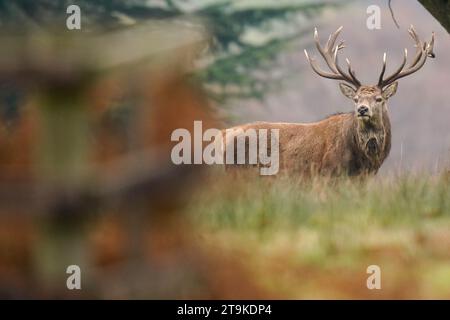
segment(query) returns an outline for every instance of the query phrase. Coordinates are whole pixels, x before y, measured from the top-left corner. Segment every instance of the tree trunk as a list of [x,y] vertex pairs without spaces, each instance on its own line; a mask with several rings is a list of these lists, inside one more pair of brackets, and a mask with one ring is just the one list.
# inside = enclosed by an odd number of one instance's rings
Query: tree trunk
[[434,16],[447,31],[449,34],[450,32],[450,0],[419,0],[420,3]]

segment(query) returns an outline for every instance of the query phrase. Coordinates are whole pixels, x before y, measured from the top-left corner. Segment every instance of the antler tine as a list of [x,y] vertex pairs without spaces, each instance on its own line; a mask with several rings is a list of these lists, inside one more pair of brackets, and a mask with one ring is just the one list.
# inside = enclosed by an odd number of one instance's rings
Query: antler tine
[[329,48],[330,47],[330,43],[332,35],[333,34],[330,34],[328,39],[326,43],[326,47]]
[[[403,60],[401,64],[396,71],[384,80],[386,82],[388,82],[395,78],[401,72],[405,66],[407,61],[407,54],[408,52],[406,48],[404,50]],[[379,85],[382,83],[385,69],[386,67],[386,54],[385,52],[384,57],[383,70],[380,76],[379,81]]]
[[350,83],[356,86],[357,87],[361,86],[360,85],[359,81],[354,81],[351,76],[347,75],[341,68],[338,61],[338,56],[337,54],[340,47],[342,43],[341,44],[335,47],[334,54],[334,63],[336,67],[338,72],[342,75],[342,80],[345,80]]
[[322,46],[321,46],[318,33],[317,28],[314,29],[314,39],[317,49],[325,61],[327,65],[331,72],[324,71],[319,67],[317,62],[314,57],[309,57],[308,52],[304,49],[305,55],[311,66],[314,71],[321,76],[327,78],[347,81],[357,87],[359,87],[361,84],[357,79],[353,71],[349,65],[349,74],[346,74],[340,67],[337,60],[337,55],[338,51],[344,48],[344,42],[342,41],[335,47],[335,43],[339,34],[343,28],[341,25],[335,32],[330,35],[324,49]]
[[314,71],[319,75],[326,78],[339,80],[343,80],[341,75],[327,72],[321,69],[320,68],[317,64],[317,62],[314,57],[309,57],[309,55],[306,49],[304,51],[305,55],[311,66]]
[[412,24],[408,30],[408,31],[410,35],[415,42],[416,52],[416,54],[411,63],[409,67],[413,67],[414,66],[419,62],[422,57],[423,51],[423,45],[420,40]]
[[416,43],[420,43],[420,40],[415,29],[413,25],[411,24],[409,28],[408,27],[408,32]]
[[404,77],[413,73],[419,70],[425,63],[427,59],[428,55],[426,53],[422,55],[423,57],[420,61],[420,62],[406,70],[404,70],[400,73],[395,78],[388,82],[391,83],[394,81]]
[[[345,46],[344,44],[346,42],[343,40],[341,41],[340,41],[339,45],[336,47],[338,51],[346,47]],[[333,54],[334,53],[334,49],[332,49]]]
[[381,86],[383,82],[384,72],[385,74],[386,68],[386,64],[387,56],[386,51],[383,55],[383,64],[381,73],[379,77],[378,86]]
[[[332,51],[333,49],[331,48],[333,48],[337,38],[342,30],[343,28],[343,26],[340,26],[335,32],[330,35],[330,41],[328,49],[329,47]],[[344,41],[341,41],[341,45],[343,42]]]
[[419,70],[425,63],[428,57],[436,57],[433,51],[434,43],[434,32],[432,33],[432,37],[430,43],[425,42],[422,44],[412,24],[408,30],[410,35],[415,42],[416,50],[416,54],[408,68],[404,69],[407,59],[407,48],[404,52],[403,62],[399,67],[392,75],[385,79],[383,79],[384,73],[386,66],[386,62],[384,57],[382,72],[379,79],[378,86],[382,88],[390,84],[399,79],[409,75]]
[[[325,49],[321,46],[318,34],[317,28],[315,28],[314,33],[314,38],[316,45],[316,47],[319,52],[327,64],[330,69],[334,72],[337,73],[337,68],[333,65],[333,61],[331,59],[330,53],[330,49],[329,44],[334,45],[335,39],[333,35],[334,34],[330,35],[329,39],[325,48]],[[337,30],[335,33],[336,34]]]
[[355,83],[359,86],[361,85],[360,81],[357,79],[353,69],[351,68],[351,64],[349,59],[347,57],[346,60],[348,67],[348,71],[351,77]]
[[432,36],[429,44],[428,45],[428,49],[427,47],[428,52],[428,56],[432,58],[435,58],[435,55],[433,49],[434,51],[434,46],[435,34],[436,33],[432,32]]

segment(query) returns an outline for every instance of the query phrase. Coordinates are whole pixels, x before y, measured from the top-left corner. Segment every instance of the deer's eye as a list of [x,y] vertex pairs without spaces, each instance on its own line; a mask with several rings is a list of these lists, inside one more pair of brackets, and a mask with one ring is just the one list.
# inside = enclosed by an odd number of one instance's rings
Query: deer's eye
[[375,101],[378,102],[382,102],[382,100],[383,100],[381,96],[377,96],[379,97],[376,97]]
[[353,99],[354,102],[358,102],[358,98],[356,95]]

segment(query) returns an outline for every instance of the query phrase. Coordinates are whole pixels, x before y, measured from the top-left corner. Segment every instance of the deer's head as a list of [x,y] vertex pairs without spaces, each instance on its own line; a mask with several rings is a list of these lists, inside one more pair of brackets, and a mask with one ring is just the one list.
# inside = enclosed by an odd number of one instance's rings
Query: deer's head
[[393,74],[385,78],[386,64],[386,53],[384,53],[382,70],[377,85],[364,85],[357,79],[354,71],[351,66],[349,59],[346,59],[348,70],[346,73],[339,65],[338,60],[338,51],[345,47],[343,41],[335,46],[336,40],[343,27],[342,26],[331,34],[324,48],[322,47],[319,40],[317,29],[314,32],[314,37],[317,49],[325,61],[331,72],[325,71],[319,67],[315,58],[309,56],[305,49],[305,54],[313,70],[321,76],[326,78],[345,81],[347,83],[340,83],[340,88],[343,94],[354,101],[355,109],[355,114],[360,121],[365,122],[374,122],[381,118],[383,110],[386,108],[386,101],[396,93],[398,84],[397,80],[413,73],[420,69],[425,63],[428,57],[434,58],[433,45],[434,47],[434,33],[432,33],[431,41],[422,43],[412,25],[408,30],[409,34],[415,42],[416,53],[410,64],[405,68],[407,61],[407,49],[405,49],[402,63]]

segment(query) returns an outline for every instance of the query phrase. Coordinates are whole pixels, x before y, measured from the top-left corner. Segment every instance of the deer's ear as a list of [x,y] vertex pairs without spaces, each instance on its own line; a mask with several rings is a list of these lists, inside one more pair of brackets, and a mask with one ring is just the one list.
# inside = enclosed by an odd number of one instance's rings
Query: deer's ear
[[351,99],[353,99],[356,93],[355,89],[352,87],[344,83],[339,83],[339,86],[342,93],[347,97]]
[[396,81],[389,85],[383,90],[382,94],[384,98],[385,99],[387,100],[388,99],[396,93],[398,85],[398,82]]

